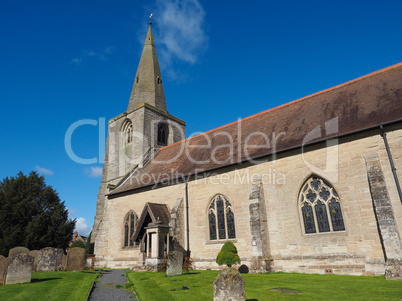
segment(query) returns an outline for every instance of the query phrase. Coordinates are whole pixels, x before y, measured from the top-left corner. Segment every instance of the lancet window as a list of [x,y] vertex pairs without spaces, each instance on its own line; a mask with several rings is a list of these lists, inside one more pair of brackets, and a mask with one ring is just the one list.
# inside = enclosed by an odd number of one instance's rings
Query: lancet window
[[209,227],[209,236],[210,240],[216,240],[233,239],[236,237],[235,228],[234,214],[232,206],[228,199],[222,195],[216,195],[209,205],[208,213]]
[[331,232],[340,231],[344,231],[345,229],[340,202],[340,199],[336,191],[329,183],[317,176],[311,176],[303,185],[299,195],[299,206],[303,220],[304,232],[307,234]]
[[158,126],[157,143],[158,145],[165,146],[167,145],[168,135],[168,128],[166,123],[161,122]]
[[131,143],[133,139],[133,128],[132,123],[128,120],[126,120],[123,125],[122,129],[123,141],[123,145],[125,145]]
[[126,215],[124,223],[124,246],[126,247],[130,246],[134,246],[134,241],[130,240],[133,235],[135,230],[138,223],[138,218],[135,212],[131,211],[126,214]]

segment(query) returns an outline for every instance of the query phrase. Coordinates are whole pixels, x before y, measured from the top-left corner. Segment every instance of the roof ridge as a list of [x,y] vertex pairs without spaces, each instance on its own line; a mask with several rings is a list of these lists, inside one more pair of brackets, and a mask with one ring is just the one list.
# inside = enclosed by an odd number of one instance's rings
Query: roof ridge
[[194,138],[224,128],[235,124],[241,121],[244,121],[269,112],[277,110],[302,101],[315,96],[346,86],[375,75],[386,72],[399,67],[402,66],[402,62],[395,64],[362,76],[330,88],[328,88],[292,101],[266,110],[237,120],[232,122],[210,130],[201,133],[187,138],[166,146],[160,148],[161,151],[165,149]]

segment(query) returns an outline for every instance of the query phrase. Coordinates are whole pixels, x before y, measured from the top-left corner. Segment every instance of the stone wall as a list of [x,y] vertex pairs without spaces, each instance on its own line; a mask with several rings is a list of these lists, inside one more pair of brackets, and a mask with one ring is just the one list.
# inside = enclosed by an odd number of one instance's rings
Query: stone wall
[[[323,143],[300,150],[294,150],[266,160],[255,165],[243,164],[236,171],[229,167],[207,177],[188,182],[189,202],[190,248],[195,268],[220,268],[215,264],[215,259],[224,241],[210,241],[207,210],[210,202],[217,193],[222,194],[231,202],[235,216],[236,238],[232,240],[235,244],[243,263],[250,266],[256,263],[252,252],[254,227],[252,221],[253,212],[250,207],[251,194],[253,190],[253,177],[260,178],[262,183],[262,196],[256,199],[266,208],[266,229],[269,233],[263,235],[262,241],[272,261],[271,266],[274,271],[368,275],[383,275],[385,262],[376,220],[373,208],[365,161],[365,154],[376,153],[383,170],[384,180],[393,209],[396,227],[401,231],[402,210],[382,138],[378,129],[340,139],[337,145]],[[112,267],[136,265],[140,254],[138,248],[123,248],[123,222],[125,214],[131,209],[140,214],[146,202],[164,203],[173,208],[177,200],[185,197],[184,183],[171,186],[150,189],[108,200],[107,218],[108,222],[107,237],[114,237],[105,248],[103,259],[96,264]],[[304,234],[298,200],[299,193],[305,180],[313,174],[317,174],[330,183],[338,191],[346,231],[312,234]],[[389,141],[399,177],[402,180],[402,146],[402,132],[400,125],[387,128]],[[261,234],[265,230],[260,228]]]
[[[185,138],[185,131],[186,129],[184,121],[147,104],[142,104],[141,106],[130,111],[124,113],[110,120],[108,124],[108,134],[102,179],[97,198],[97,204],[96,213],[91,240],[96,243],[94,252],[97,256],[97,260],[99,264],[103,261],[103,257],[108,255],[109,249],[109,240],[110,222],[108,218],[109,202],[106,196],[112,189],[113,186],[117,184],[136,166],[141,166],[144,154],[148,151],[149,148],[157,145],[157,126],[159,122],[164,122],[168,124],[169,131],[168,144],[172,144]],[[125,145],[123,141],[122,128],[126,121],[132,122],[134,135],[132,142]],[[136,212],[140,214],[141,210]]]

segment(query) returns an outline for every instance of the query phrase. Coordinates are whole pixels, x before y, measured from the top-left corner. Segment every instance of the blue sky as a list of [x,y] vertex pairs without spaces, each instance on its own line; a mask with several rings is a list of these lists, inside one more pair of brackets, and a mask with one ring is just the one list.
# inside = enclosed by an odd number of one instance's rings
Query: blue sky
[[[4,2],[0,14],[0,33],[2,45],[0,59],[1,140],[0,157],[0,179],[36,169],[44,175],[47,183],[55,188],[70,211],[70,216],[78,219],[77,228],[82,235],[88,234],[93,223],[102,165],[99,149],[104,143],[103,136],[99,137],[99,125],[126,110],[148,25],[148,16],[153,13],[153,31],[163,79],[168,111],[187,122],[187,135],[208,130],[347,81],[402,61],[402,1],[203,1],[199,0],[133,1],[124,0],[116,1],[36,1],[17,0]],[[67,154],[64,145],[65,134],[71,125],[85,118],[97,124],[79,127],[72,136],[72,149],[79,157],[96,159],[97,163],[85,165],[74,162]]]

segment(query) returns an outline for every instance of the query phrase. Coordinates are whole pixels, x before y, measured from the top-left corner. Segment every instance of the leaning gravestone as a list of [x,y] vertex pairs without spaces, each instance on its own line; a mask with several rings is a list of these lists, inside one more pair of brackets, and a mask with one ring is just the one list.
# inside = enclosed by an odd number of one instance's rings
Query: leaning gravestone
[[10,258],[17,255],[22,254],[27,254],[29,253],[29,249],[25,247],[23,247],[19,246],[21,247],[16,247],[9,250],[8,258]]
[[3,256],[0,255],[0,285],[4,285],[8,267],[8,259]]
[[29,251],[28,255],[29,255],[33,257],[34,257],[33,268],[34,273],[37,269],[37,265],[40,251],[38,250],[32,250],[30,251]]
[[171,251],[173,252],[169,252],[167,259],[166,277],[167,276],[173,276],[180,275],[182,274],[183,258],[183,253],[178,251]]
[[82,271],[85,263],[85,250],[84,248],[76,247],[77,248],[73,248],[69,249],[67,256],[67,260],[66,271]]
[[245,301],[245,284],[244,279],[236,269],[232,268],[226,268],[219,273],[216,279],[213,284],[214,297],[214,301]]
[[50,247],[48,247],[40,250],[38,258],[37,271],[40,272],[57,271],[62,269],[62,261],[63,255],[64,253],[62,249],[58,249]]
[[34,258],[27,254],[23,253],[9,258],[9,262],[8,267],[6,279],[6,285],[11,284],[15,284],[22,283],[31,282],[32,271]]

